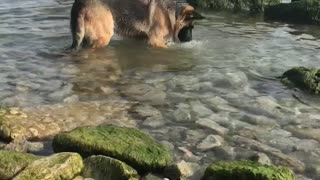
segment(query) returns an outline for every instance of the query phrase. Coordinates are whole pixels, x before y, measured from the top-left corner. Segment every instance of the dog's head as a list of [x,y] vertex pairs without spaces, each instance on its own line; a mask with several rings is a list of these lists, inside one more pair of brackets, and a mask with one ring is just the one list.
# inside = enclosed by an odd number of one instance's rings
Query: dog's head
[[179,42],[187,42],[192,40],[192,30],[194,26],[193,24],[194,20],[198,20],[206,18],[199,13],[191,6],[187,4],[176,5],[176,20],[174,30],[174,38],[173,36],[174,41]]

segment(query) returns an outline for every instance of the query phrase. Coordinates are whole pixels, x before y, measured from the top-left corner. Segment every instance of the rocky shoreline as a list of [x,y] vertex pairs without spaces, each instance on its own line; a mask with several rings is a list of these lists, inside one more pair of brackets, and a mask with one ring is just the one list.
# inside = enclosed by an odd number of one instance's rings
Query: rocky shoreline
[[[41,179],[45,176],[51,179],[82,179],[86,178],[101,179],[113,179],[117,177],[124,179],[189,179],[193,180],[202,179],[224,179],[221,177],[252,179],[287,179],[307,179],[300,175],[310,172],[317,174],[317,155],[320,145],[319,129],[313,126],[307,127],[292,126],[300,122],[290,118],[277,121],[273,119],[283,117],[282,113],[290,110],[282,106],[270,97],[259,97],[249,106],[238,104],[233,99],[211,95],[200,97],[189,93],[201,90],[206,83],[198,83],[199,79],[177,77],[168,79],[155,79],[149,84],[126,84],[121,93],[132,101],[112,102],[103,101],[81,102],[18,108],[1,109],[0,134],[1,139],[7,142],[0,145],[0,179],[30,179],[30,177]],[[318,70],[299,67],[286,71],[280,79],[290,87],[308,87],[301,90],[317,94],[318,82]],[[246,84],[246,75],[242,74],[233,75],[229,74],[229,85],[234,88],[247,88],[239,84]],[[157,88],[162,82],[173,89],[178,88],[190,92],[183,94],[169,92],[165,94],[163,88]],[[161,109],[167,106],[169,100],[182,101],[165,114]],[[240,117],[231,115],[240,108],[252,113]],[[186,128],[184,124],[194,124],[192,128]],[[47,148],[51,149],[48,154],[42,152]],[[214,74],[207,74],[202,77],[210,77]],[[46,148],[43,142],[49,142]],[[136,100],[145,104],[134,103]],[[262,116],[252,112],[259,112]],[[305,164],[311,160],[312,164]],[[311,157],[308,152],[313,152]]]
[[152,138],[146,134],[136,129],[111,125],[103,125],[95,127],[86,127],[78,128],[69,132],[60,133],[55,136],[53,140],[53,147],[55,154],[48,156],[37,156],[25,153],[4,150],[0,150],[0,178],[4,180],[8,179],[19,180],[25,180],[29,179],[40,180],[46,179],[59,180],[77,180],[84,179],[107,180],[134,180],[143,179],[147,180],[156,179],[170,179],[174,180],[183,179],[222,179],[259,180],[294,180],[293,172],[289,169],[284,167],[278,167],[266,164],[259,157],[255,161],[222,161],[211,165],[205,170],[195,163],[190,163],[183,161],[175,163],[170,148],[165,145],[158,143]]

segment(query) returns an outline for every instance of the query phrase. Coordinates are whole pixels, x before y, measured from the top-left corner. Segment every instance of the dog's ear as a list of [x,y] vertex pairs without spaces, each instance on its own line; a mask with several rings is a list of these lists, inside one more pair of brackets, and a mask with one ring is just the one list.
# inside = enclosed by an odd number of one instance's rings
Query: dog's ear
[[187,6],[184,6],[181,8],[180,15],[184,16],[186,20],[195,20],[204,19],[205,17],[203,16],[195,10],[192,6],[188,5],[185,5]]

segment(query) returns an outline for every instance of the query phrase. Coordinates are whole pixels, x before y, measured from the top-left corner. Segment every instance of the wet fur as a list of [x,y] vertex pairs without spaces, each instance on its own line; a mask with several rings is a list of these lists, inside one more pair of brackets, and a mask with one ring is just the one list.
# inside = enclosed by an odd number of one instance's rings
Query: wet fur
[[[125,37],[131,37],[141,39],[147,39],[149,44],[154,47],[165,48],[168,40],[173,39],[174,41],[178,41],[178,32],[189,22],[185,22],[183,17],[184,13],[188,13],[186,9],[178,11],[174,2],[170,0],[164,1],[166,0],[75,0],[71,12],[71,30],[73,38],[72,49],[78,49],[82,46],[97,48],[103,47],[109,44],[114,32]],[[193,9],[190,5],[189,10]]]

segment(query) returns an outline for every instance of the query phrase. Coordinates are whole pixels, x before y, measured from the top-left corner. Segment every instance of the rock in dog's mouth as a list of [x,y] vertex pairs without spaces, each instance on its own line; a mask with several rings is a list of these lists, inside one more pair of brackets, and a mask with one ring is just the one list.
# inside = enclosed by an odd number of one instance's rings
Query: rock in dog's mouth
[[195,27],[191,24],[189,25],[184,27],[179,31],[178,36],[178,37],[180,41],[180,42],[184,43],[182,42],[188,42],[192,40],[192,29]]

